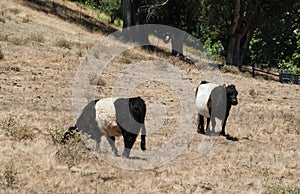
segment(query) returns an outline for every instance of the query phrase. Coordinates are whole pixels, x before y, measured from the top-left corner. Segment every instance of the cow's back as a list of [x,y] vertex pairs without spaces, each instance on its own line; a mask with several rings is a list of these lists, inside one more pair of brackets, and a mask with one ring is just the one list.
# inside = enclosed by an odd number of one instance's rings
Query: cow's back
[[120,136],[122,135],[121,130],[118,125],[116,121],[116,111],[114,105],[115,100],[116,102],[116,98],[105,98],[101,99],[97,102],[95,107],[96,111],[96,120],[98,124],[99,129],[103,132],[109,136]]
[[212,83],[203,83],[198,86],[196,95],[195,100],[196,108],[199,114],[208,118],[210,118],[209,110],[208,107],[208,103],[211,93],[213,89],[219,86],[219,85]]

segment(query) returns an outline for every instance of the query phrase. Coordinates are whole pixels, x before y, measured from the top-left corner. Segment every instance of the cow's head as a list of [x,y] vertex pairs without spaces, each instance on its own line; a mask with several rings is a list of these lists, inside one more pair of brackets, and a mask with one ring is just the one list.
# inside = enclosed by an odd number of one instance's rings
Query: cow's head
[[230,85],[226,87],[226,93],[228,101],[229,102],[233,105],[237,105],[238,104],[238,100],[237,97],[238,93],[234,85]]

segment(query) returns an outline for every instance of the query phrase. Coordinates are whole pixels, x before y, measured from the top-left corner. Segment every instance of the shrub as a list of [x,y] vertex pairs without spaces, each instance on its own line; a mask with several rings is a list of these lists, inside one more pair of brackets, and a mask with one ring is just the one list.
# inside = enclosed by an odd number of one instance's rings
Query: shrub
[[[74,132],[72,138],[69,138],[66,143],[60,147],[55,156],[58,161],[67,165],[69,167],[67,168],[72,168],[74,166],[78,165],[81,161],[88,160],[91,156],[88,149],[85,145],[84,140],[84,136],[81,136],[80,133],[76,132]],[[62,138],[59,138],[59,142],[61,139]]]
[[6,136],[14,140],[18,140],[19,141],[27,139],[32,139],[34,138],[34,134],[31,131],[29,127],[25,125],[21,125],[17,120],[11,116],[9,116],[9,117],[2,120],[0,124],[1,127],[4,132],[5,136]]
[[14,185],[16,180],[15,176],[17,175],[17,171],[11,166],[8,167],[7,166],[5,172],[4,170],[4,175],[6,182],[6,186],[10,188],[13,188]]
[[55,126],[56,127],[48,128],[47,131],[51,137],[54,143],[60,143],[61,139],[62,139],[66,130],[63,127]]
[[72,43],[71,42],[64,39],[61,39],[56,42],[56,46],[59,47],[64,48],[71,49]]

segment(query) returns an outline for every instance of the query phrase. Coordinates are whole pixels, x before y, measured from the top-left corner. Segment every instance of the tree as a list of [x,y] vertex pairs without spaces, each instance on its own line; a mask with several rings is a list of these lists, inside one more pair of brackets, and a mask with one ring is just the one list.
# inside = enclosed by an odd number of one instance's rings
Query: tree
[[122,0],[122,4],[123,20],[123,28],[128,28],[126,27],[134,26],[141,23],[141,15],[138,11],[139,5],[140,7],[141,0]]
[[300,3],[294,0],[288,0],[284,1],[277,0],[273,1],[270,1],[264,4],[262,8],[264,10],[260,19],[261,23],[258,27],[251,42],[252,59],[257,63],[265,64],[269,67],[278,67],[278,64],[281,64],[282,68],[292,70],[295,72],[299,71],[300,66],[299,61],[300,56],[299,23]]
[[252,0],[241,2],[241,0],[235,0],[233,13],[233,18],[231,24],[229,28],[228,37],[228,43],[227,58],[226,60],[227,64],[237,66],[241,68],[243,64],[243,60],[249,49],[249,45],[253,35],[253,32],[257,25],[257,21],[259,13],[260,5],[261,4],[260,0]]
[[[157,8],[164,5],[169,0],[164,0],[162,3],[162,0],[147,0],[149,1],[143,0],[122,0],[123,23],[123,31],[125,36],[127,40],[140,43],[143,45],[149,45],[148,32],[142,30],[145,30],[145,28],[139,28],[139,25],[146,24],[148,20],[149,16],[154,8]],[[135,26],[135,28],[131,28],[129,34],[127,27],[131,27],[129,26]]]
[[[143,1],[141,0],[122,0],[123,23],[123,32],[126,39],[126,40],[140,43],[141,45],[149,44],[148,33],[147,35],[145,31],[139,30],[139,25],[143,24],[145,21],[145,14],[144,10],[140,9],[142,5]],[[137,26],[134,28],[130,28],[130,32],[128,28],[128,27],[132,27],[130,26]]]
[[[199,18],[200,11],[198,10],[199,6],[198,0],[188,0],[184,1],[180,0],[169,0],[164,2],[163,6],[160,6],[159,9],[152,10],[151,15],[150,13],[148,22],[161,24],[174,27],[189,33],[193,34],[197,26],[197,22]],[[184,34],[177,31],[175,31],[171,34],[169,34],[172,46],[172,55],[177,56],[183,56],[183,43],[185,39]],[[170,33],[169,31],[164,33]]]
[[214,0],[201,0],[202,12],[201,17],[202,15],[201,28],[205,31],[201,33],[204,40],[210,38],[213,43],[216,42],[221,41],[222,45],[224,46],[225,52],[223,53],[226,58],[226,63],[230,65],[234,65],[241,68],[243,61],[249,52],[249,45],[255,29],[258,23],[258,19],[260,12],[261,0],[233,0],[229,2],[226,2]]
[[227,64],[238,66],[240,69],[245,62],[249,63],[253,62],[260,63],[264,63],[270,66],[276,66],[280,62],[284,62],[289,65],[291,60],[295,64],[300,64],[296,62],[300,54],[297,48],[297,41],[299,37],[296,32],[299,28],[299,21],[300,3],[295,0],[289,0],[285,1],[277,0],[233,0],[229,3],[216,0],[201,0],[201,19],[199,25],[199,38],[204,42],[209,39],[211,40],[211,46],[220,41],[224,47],[225,51],[223,54],[226,59]]
[[[111,4],[113,8],[106,7],[110,10],[114,10],[117,4],[112,3],[119,1],[120,11],[122,7],[123,29],[126,35],[126,28],[132,26],[137,26],[135,32],[127,35],[128,40],[143,43],[149,43],[147,32],[143,32],[139,30],[139,25],[149,23],[155,23],[175,27],[187,32],[198,38],[204,43],[208,50],[214,54],[219,51],[223,50],[222,54],[226,59],[227,64],[237,66],[241,68],[243,64],[255,62],[268,64],[268,66],[277,66],[278,63],[295,68],[300,70],[300,56],[299,52],[300,48],[299,22],[300,4],[298,0],[232,0],[228,1],[210,0],[121,0],[104,0],[100,2],[99,0],[77,0],[100,7],[107,3]],[[172,54],[178,56],[183,54],[183,42],[186,38],[175,33],[167,35],[171,36],[172,49]]]

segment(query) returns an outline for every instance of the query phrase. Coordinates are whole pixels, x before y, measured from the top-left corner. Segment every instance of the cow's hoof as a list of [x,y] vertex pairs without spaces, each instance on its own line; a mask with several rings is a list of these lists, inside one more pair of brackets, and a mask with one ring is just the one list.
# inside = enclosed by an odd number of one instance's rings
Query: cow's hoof
[[236,141],[238,141],[238,138],[236,137],[231,136],[228,134],[227,133],[226,138],[227,140]]
[[201,134],[205,134],[204,130],[202,130],[198,129],[197,132],[197,133]]

